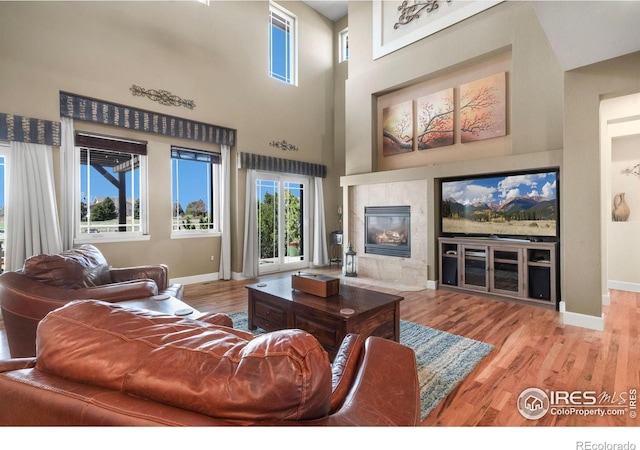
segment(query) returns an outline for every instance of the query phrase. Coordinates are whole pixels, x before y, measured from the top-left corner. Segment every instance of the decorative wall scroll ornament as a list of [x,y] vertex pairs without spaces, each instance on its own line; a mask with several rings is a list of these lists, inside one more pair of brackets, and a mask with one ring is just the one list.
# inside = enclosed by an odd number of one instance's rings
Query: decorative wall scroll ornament
[[299,149],[297,146],[289,143],[284,140],[280,141],[273,141],[268,144],[274,148],[278,148],[284,151],[298,151]]
[[138,86],[134,84],[130,89],[134,96],[144,96],[165,106],[183,106],[189,109],[193,110],[196,106],[194,101],[180,98],[179,96],[175,95],[170,92],[165,90],[147,89]]
[[[409,4],[409,0],[404,0],[397,10],[401,12],[398,21],[394,25],[394,29],[398,29],[401,25],[405,25],[411,22],[415,19],[418,19],[423,11],[427,13],[431,12],[439,8],[439,0],[414,0],[414,4]],[[449,4],[453,0],[446,0]]]
[[635,175],[639,177],[640,177],[640,163],[639,163],[635,165],[635,166],[627,168],[623,171],[624,174],[631,175]]

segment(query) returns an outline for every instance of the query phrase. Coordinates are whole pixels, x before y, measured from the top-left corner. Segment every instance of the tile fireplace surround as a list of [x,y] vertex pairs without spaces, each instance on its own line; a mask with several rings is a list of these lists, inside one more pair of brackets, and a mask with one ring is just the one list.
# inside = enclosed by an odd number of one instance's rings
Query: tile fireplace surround
[[[358,277],[369,278],[385,282],[420,287],[427,287],[428,275],[427,252],[427,182],[422,180],[350,186],[349,191],[349,234],[350,238],[358,259]],[[365,209],[369,206],[411,206],[411,258],[406,258],[370,254],[364,253],[365,233]]]

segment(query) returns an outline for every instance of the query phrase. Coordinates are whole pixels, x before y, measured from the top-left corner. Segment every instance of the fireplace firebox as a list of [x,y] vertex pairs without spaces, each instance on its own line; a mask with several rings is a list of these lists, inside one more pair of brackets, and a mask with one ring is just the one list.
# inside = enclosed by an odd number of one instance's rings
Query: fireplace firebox
[[365,253],[407,258],[411,257],[411,247],[410,206],[372,206],[370,207],[365,207]]

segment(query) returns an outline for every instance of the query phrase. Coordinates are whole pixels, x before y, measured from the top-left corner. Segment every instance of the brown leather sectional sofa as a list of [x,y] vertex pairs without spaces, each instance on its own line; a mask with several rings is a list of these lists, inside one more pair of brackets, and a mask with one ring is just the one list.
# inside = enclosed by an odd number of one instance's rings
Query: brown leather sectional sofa
[[370,336],[364,343],[357,334],[346,337],[334,361],[330,363],[326,352],[312,335],[300,330],[283,330],[258,336],[228,327],[100,301],[85,300],[72,302],[48,314],[38,327],[36,357],[0,361],[0,425],[146,425],[323,425],[406,426],[419,424],[420,399],[415,356],[411,349],[390,340]]

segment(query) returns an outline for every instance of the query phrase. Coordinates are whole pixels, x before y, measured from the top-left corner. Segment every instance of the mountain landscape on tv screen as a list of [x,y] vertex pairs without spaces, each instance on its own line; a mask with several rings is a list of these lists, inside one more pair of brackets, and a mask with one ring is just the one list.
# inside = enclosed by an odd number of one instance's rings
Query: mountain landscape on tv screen
[[[556,236],[557,204],[555,196],[555,173],[545,173],[532,175],[456,181],[443,183],[442,218],[442,232],[449,233],[482,234],[529,236]],[[540,191],[541,191],[548,195],[540,195]]]

